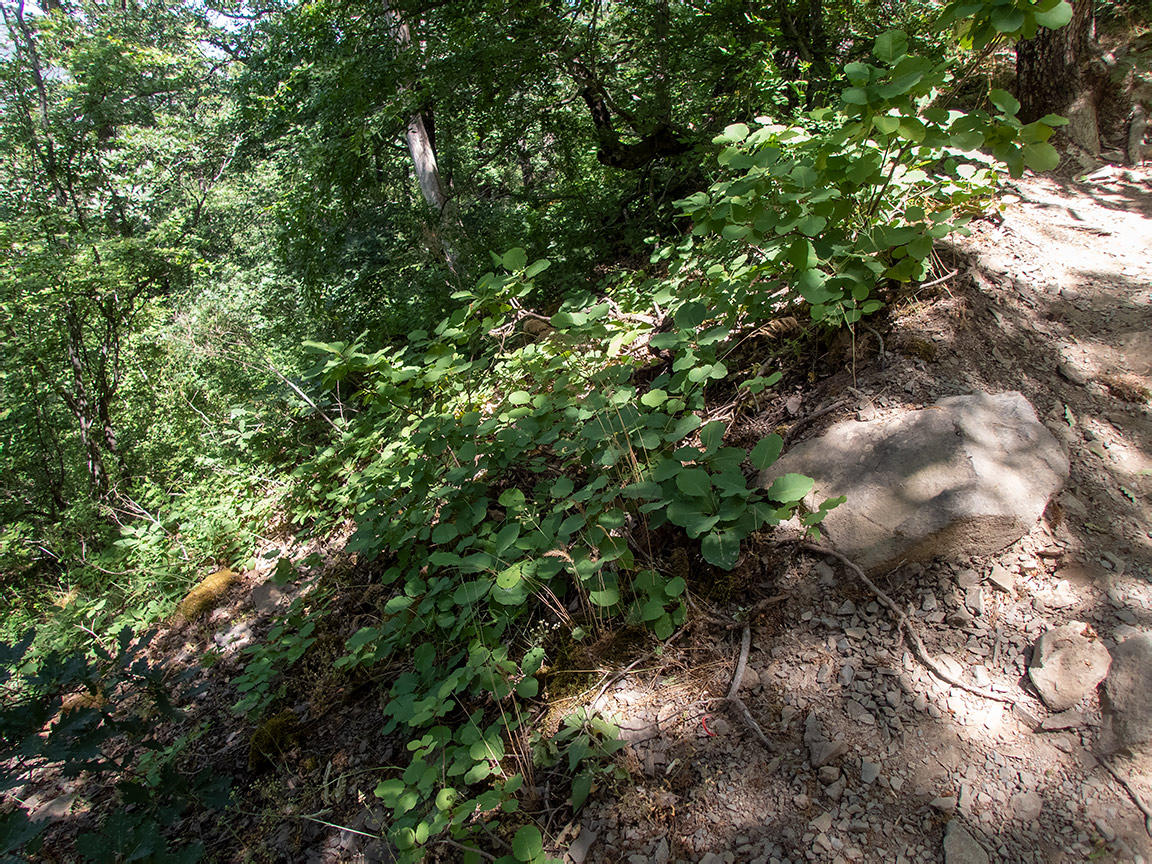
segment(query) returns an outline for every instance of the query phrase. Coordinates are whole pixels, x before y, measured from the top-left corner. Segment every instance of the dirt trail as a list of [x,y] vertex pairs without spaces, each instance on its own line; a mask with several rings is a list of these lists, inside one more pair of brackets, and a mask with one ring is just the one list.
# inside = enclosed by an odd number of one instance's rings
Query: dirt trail
[[[1148,173],[1106,168],[1080,182],[1032,177],[1010,184],[1001,216],[979,220],[944,258],[955,277],[896,303],[885,331],[887,363],[871,360],[802,394],[801,418],[851,391],[857,400],[804,433],[861,411],[878,414],[966,392],[1020,390],[1071,453],[1071,479],[1046,521],[1000,556],[902,568],[882,586],[915,613],[915,624],[934,657],[966,680],[1022,699],[1017,709],[969,695],[932,678],[913,659],[888,617],[849,572],[817,556],[762,550],[760,585],[739,586],[744,599],[786,592],[790,598],[756,619],[742,697],[772,743],[769,749],[716,701],[726,693],[739,651],[739,632],[704,625],[689,635],[684,648],[620,680],[597,707],[616,715],[633,746],[633,780],[595,800],[567,832],[574,862],[658,862],[941,861],[949,821],[986,849],[994,861],[1045,862],[1152,860],[1152,845],[1139,810],[1093,754],[1101,714],[1095,695],[1052,731],[1032,731],[1049,712],[1021,685],[1032,644],[1042,631],[1070,620],[1088,621],[1109,647],[1134,628],[1152,630],[1152,186]],[[961,625],[965,586],[998,565],[1012,577],[1009,592],[983,586],[984,613]],[[812,717],[843,755],[815,768],[803,734]],[[1146,799],[1152,798],[1152,763],[1117,762]],[[982,860],[952,851],[949,864]]]

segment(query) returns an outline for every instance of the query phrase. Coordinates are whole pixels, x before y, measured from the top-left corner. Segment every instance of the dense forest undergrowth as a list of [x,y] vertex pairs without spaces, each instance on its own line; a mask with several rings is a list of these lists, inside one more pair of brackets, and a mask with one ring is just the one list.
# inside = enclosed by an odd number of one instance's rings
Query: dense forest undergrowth
[[[418,4],[380,5],[311,3],[262,9],[95,3],[4,6],[0,313],[4,467],[0,567],[4,588],[3,853],[40,860],[273,860],[305,825],[353,829],[402,859],[541,861],[557,851],[557,812],[578,812],[593,791],[626,780],[615,725],[577,700],[603,686],[595,670],[659,651],[692,620],[693,600],[737,595],[766,529],[795,518],[814,536],[832,501],[804,510],[811,481],[793,473],[760,490],[754,480],[799,433],[781,396],[883,354],[889,315],[952,269],[941,242],[992,211],[999,181],[1024,173],[1072,165],[1141,158],[1148,82],[1146,8],[1096,3],[1100,41],[1090,38],[1092,3],[1038,2],[707,4]],[[373,818],[348,827],[335,822],[351,775],[375,777]],[[1063,83],[1005,73],[1024,46],[1026,70],[1062,59]],[[363,739],[357,753],[316,743]]]

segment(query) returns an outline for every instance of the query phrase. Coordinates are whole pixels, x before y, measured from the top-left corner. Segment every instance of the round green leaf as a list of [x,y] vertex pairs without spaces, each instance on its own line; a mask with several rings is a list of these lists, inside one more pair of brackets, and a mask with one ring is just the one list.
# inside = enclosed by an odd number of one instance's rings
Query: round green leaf
[[513,839],[513,852],[518,860],[524,862],[532,861],[543,852],[542,836],[540,830],[534,825],[524,825],[518,830]]
[[656,388],[646,393],[640,398],[641,403],[649,407],[657,407],[663,403],[669,397],[665,390]]
[[531,401],[531,396],[527,391],[519,390],[511,393],[508,397],[509,402],[515,405],[521,405],[526,404]]
[[533,677],[525,677],[517,684],[516,689],[517,694],[522,698],[530,699],[536,697],[539,691],[539,683],[537,679]]
[[676,483],[679,490],[686,495],[701,496],[705,495],[711,490],[711,478],[706,470],[697,468],[683,469],[676,477]]
[[773,433],[762,439],[752,450],[749,457],[753,465],[760,470],[764,470],[773,465],[782,451],[783,441],[780,436]]
[[890,65],[908,53],[908,40],[904,31],[892,30],[878,36],[873,49],[874,56],[883,63]]
[[989,98],[993,105],[1007,115],[1015,116],[1019,111],[1021,106],[1018,100],[1008,92],[1000,89],[994,89],[989,92]]
[[873,126],[882,133],[889,134],[896,132],[900,125],[900,121],[898,117],[886,115],[879,115],[872,118]]
[[993,10],[990,20],[991,24],[999,33],[1014,34],[1023,26],[1025,19],[1024,13],[1013,6],[1002,6]]
[[597,606],[606,607],[612,606],[619,602],[619,591],[615,588],[607,588],[602,590],[594,591],[589,592],[589,598],[592,603]]
[[1035,21],[1042,26],[1054,29],[1066,26],[1073,18],[1073,6],[1066,0],[1062,0],[1047,11],[1034,11]]
[[1036,142],[1023,147],[1023,155],[1024,161],[1028,168],[1038,172],[1050,171],[1059,165],[1060,157],[1058,152],[1049,142]]
[[702,549],[703,557],[710,563],[723,569],[729,570],[734,567],[739,557],[739,550],[740,536],[734,531],[720,531],[710,533],[702,540]]
[[517,247],[510,250],[504,254],[501,260],[502,266],[510,272],[514,272],[524,269],[527,263],[527,254],[523,248]]
[[814,485],[813,479],[797,473],[790,473],[777,478],[767,490],[767,496],[773,500],[783,503],[789,503],[801,500],[811,490]]

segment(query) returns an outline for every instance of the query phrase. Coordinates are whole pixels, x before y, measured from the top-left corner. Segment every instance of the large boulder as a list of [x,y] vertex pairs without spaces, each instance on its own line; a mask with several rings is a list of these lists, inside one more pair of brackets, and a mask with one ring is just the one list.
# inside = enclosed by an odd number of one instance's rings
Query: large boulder
[[1123,641],[1112,650],[1112,664],[1104,686],[1102,702],[1104,725],[1102,738],[1105,748],[1111,752],[1123,751],[1146,756],[1152,749],[1152,635],[1141,633]]
[[1068,457],[1051,433],[1038,420],[1034,409],[1019,392],[948,397],[932,406],[869,422],[845,421],[832,426],[827,432],[792,449],[760,476],[765,488],[778,476],[795,472],[814,478],[817,483],[805,502],[814,509],[827,497],[847,496],[847,502],[829,513],[823,525],[833,544],[869,572],[879,572],[903,562],[923,562],[934,558],[993,554],[1029,532],[1069,475]]

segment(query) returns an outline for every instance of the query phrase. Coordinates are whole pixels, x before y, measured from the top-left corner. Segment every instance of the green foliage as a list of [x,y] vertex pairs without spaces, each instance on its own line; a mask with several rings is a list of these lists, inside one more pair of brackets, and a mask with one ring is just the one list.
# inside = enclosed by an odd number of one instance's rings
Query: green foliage
[[[136,640],[126,628],[111,649],[98,644],[92,653],[32,652],[33,635],[30,631],[17,643],[0,643],[0,686],[4,687],[0,711],[0,757],[11,769],[0,786],[4,791],[28,782],[30,773],[46,765],[58,766],[66,777],[112,773],[121,779],[116,785],[117,805],[95,828],[77,837],[77,852],[86,862],[147,861],[198,861],[204,850],[199,844],[172,847],[162,831],[193,804],[220,807],[228,802],[228,779],[202,772],[190,777],[178,769],[179,753],[204,730],[197,730],[166,747],[153,737],[157,719],[174,720],[180,715],[172,700],[179,682],[167,681],[161,671],[149,666],[142,653],[153,633]],[[49,820],[31,821],[28,812],[18,807],[0,818],[0,854],[35,854]],[[116,746],[105,748],[115,738]]]
[[282,677],[308,650],[316,642],[315,629],[325,613],[323,599],[309,595],[296,597],[280,619],[269,631],[264,641],[244,649],[244,654],[249,658],[242,673],[234,681],[235,687],[242,697],[232,709],[238,715],[259,715],[273,702],[284,695]]
[[695,223],[693,237],[659,251],[657,258],[670,260],[676,294],[723,313],[730,322],[747,312],[760,319],[800,299],[809,307],[813,319],[851,325],[882,306],[874,291],[887,280],[906,282],[924,277],[934,241],[960,229],[995,186],[995,159],[1017,177],[1026,166],[1039,170],[1053,167],[1058,156],[1047,140],[1062,118],[1050,117],[1024,126],[1014,116],[1020,105],[1006,93],[994,91],[991,98],[999,113],[963,112],[936,107],[936,97],[950,80],[948,66],[910,55],[904,33],[893,30],[878,37],[872,53],[879,65],[855,61],[844,68],[849,84],[839,109],[813,111],[802,125],[783,126],[761,117],[756,128],[735,123],[715,140],[724,147],[718,158],[727,173],[709,190],[679,202]]
[[938,21],[941,27],[959,23],[962,44],[977,50],[983,49],[995,41],[1003,39],[1033,39],[1041,27],[1057,29],[1066,25],[1072,20],[1072,4],[1066,0],[954,0],[945,6]]
[[[701,542],[704,558],[718,567],[735,567],[742,538],[793,514],[798,496],[794,487],[764,494],[749,487],[741,468],[747,451],[723,446],[725,424],[699,422],[704,388],[728,374],[718,354],[728,332],[708,325],[708,312],[691,304],[679,308],[672,342],[684,359],[643,389],[632,382],[637,362],[627,347],[652,328],[614,318],[608,303],[569,300],[549,319],[554,330],[538,341],[526,341],[514,327],[548,261],[531,262],[521,247],[493,257],[504,273],[486,273],[473,291],[457,292],[458,308],[431,332],[413,332],[406,347],[368,352],[361,343],[313,343],[317,361],[306,377],[321,389],[358,385],[346,399],[339,436],[297,471],[326,487],[356,490],[357,530],[347,549],[383,561],[382,581],[395,592],[383,603],[381,623],[363,628],[349,639],[341,668],[411,659],[392,686],[385,707],[385,733],[400,730],[411,738],[412,763],[400,776],[383,781],[376,792],[394,810],[394,838],[408,860],[418,860],[426,844],[445,833],[463,843],[477,830],[471,814],[511,806],[532,765],[509,768],[505,741],[520,725],[513,700],[534,698],[544,651],[527,643],[511,649],[545,607],[566,618],[569,603],[581,611],[567,626],[595,631],[629,622],[650,628],[657,638],[667,638],[684,619],[685,580],[639,562],[628,537],[672,524]],[[273,681],[306,647],[308,623],[294,609],[273,640],[255,650],[239,686],[249,694],[237,708],[250,711],[274,698]],[[562,739],[551,746],[567,748],[570,772],[595,751],[590,744]],[[775,435],[753,450],[755,467],[771,466],[782,446]],[[488,699],[500,710],[480,708]]]

